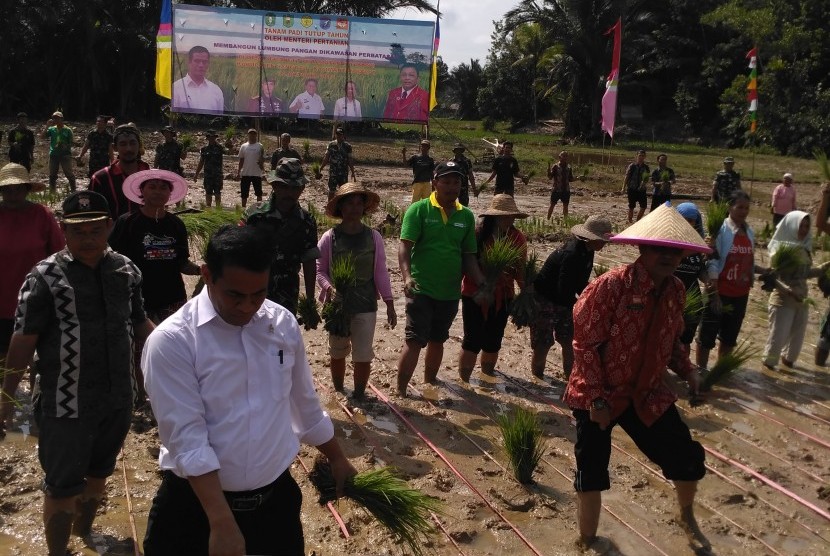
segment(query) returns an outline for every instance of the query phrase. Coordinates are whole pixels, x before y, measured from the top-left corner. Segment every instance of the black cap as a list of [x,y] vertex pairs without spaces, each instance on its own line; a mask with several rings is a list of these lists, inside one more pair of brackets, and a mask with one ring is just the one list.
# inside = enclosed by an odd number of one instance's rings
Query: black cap
[[16,116],[18,118],[26,118],[28,117],[26,113],[24,112],[18,112]]
[[434,179],[437,179],[443,176],[451,174],[457,174],[463,177],[465,174],[463,169],[461,165],[453,161],[448,161],[442,163],[437,166],[434,172]]
[[175,129],[171,126],[165,126],[162,130],[161,129],[162,133],[168,132],[173,134],[177,134],[176,133]]
[[73,224],[110,219],[110,215],[108,203],[105,197],[98,193],[91,191],[78,191],[68,196],[64,201],[62,205],[63,213],[63,222],[67,224]]
[[218,137],[218,133],[214,130],[212,129],[208,129],[205,134],[206,137]]
[[341,127],[337,127],[335,131],[335,133],[339,134],[343,134],[344,132],[343,128]]
[[459,142],[456,142],[453,147],[453,151],[458,150],[466,150],[465,146]]

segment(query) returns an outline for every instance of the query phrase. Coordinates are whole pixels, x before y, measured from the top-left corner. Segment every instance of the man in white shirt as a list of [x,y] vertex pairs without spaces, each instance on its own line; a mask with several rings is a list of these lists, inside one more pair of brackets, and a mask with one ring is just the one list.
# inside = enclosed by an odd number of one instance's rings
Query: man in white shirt
[[243,144],[240,148],[238,156],[239,160],[236,178],[240,180],[241,199],[242,207],[246,207],[250,189],[252,185],[256,196],[257,202],[261,203],[263,194],[262,189],[262,174],[264,170],[264,148],[262,144],[258,142],[258,132],[252,128],[248,130],[248,142]]
[[313,78],[307,78],[304,85],[305,91],[296,96],[288,109],[293,113],[298,114],[298,118],[315,119],[319,119],[321,115],[325,110],[325,106],[321,98],[317,93],[318,81]]
[[188,53],[188,71],[186,76],[174,82],[172,88],[172,102],[174,110],[183,111],[200,111],[214,113],[224,113],[224,95],[221,89],[214,83],[205,78],[210,64],[210,53],[204,46],[194,46]]
[[147,340],[142,359],[145,383],[158,424],[162,444],[159,459],[164,478],[150,510],[144,546],[146,556],[194,554],[285,554],[303,556],[304,548],[300,518],[301,492],[290,473],[290,465],[298,453],[301,441],[316,446],[329,460],[339,487],[356,471],[340,449],[330,417],[320,407],[297,320],[285,308],[266,299],[272,251],[267,234],[254,227],[225,226],[210,239],[201,271],[206,287],[165,322]]

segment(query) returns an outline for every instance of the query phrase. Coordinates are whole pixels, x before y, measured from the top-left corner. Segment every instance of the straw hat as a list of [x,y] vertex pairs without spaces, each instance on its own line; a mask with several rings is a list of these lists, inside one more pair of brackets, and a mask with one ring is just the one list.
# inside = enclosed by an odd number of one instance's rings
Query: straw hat
[[122,187],[124,194],[130,201],[143,205],[144,201],[141,192],[141,185],[147,181],[152,180],[161,180],[170,183],[171,187],[171,194],[167,204],[172,205],[177,203],[185,198],[187,193],[188,187],[187,181],[181,176],[171,171],[156,169],[151,169],[133,173],[126,178]]
[[326,204],[325,213],[328,216],[338,218],[342,217],[341,213],[338,207],[339,201],[348,196],[354,194],[359,194],[364,196],[366,200],[364,214],[374,212],[378,207],[380,200],[379,196],[375,193],[367,189],[361,184],[353,182],[348,182],[339,187],[330,201]]
[[611,238],[613,228],[611,222],[606,218],[597,215],[593,215],[588,217],[584,223],[575,225],[571,229],[572,234],[581,239],[588,241],[598,241],[608,242]]
[[481,216],[511,216],[517,218],[528,218],[528,214],[520,211],[517,206],[513,196],[506,194],[498,194],[493,197],[490,207],[481,214]]
[[45,184],[32,181],[28,170],[22,165],[14,163],[8,163],[0,171],[0,187],[16,185],[29,185],[31,193],[45,190]]
[[695,252],[710,253],[711,249],[706,244],[700,235],[683,217],[676,209],[665,203],[652,211],[645,217],[612,238],[610,242],[637,245],[651,245],[682,249]]

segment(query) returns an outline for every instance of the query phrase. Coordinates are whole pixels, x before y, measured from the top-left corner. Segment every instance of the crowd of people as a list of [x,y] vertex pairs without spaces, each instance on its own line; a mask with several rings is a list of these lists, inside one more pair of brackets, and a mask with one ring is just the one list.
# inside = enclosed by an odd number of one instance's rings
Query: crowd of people
[[[44,472],[44,522],[49,555],[64,555],[70,534],[88,535],[130,422],[132,404],[148,399],[159,425],[163,479],[150,511],[145,554],[221,553],[303,554],[299,490],[288,469],[302,442],[315,446],[329,459],[339,486],[356,471],[342,451],[315,392],[298,316],[302,273],[305,299],[339,303],[347,317],[347,334],[329,333],[330,374],[334,388],[344,393],[348,355],[352,358],[354,398],[364,398],[370,376],[379,298],[386,307],[385,324],[394,329],[398,321],[383,236],[363,222],[379,207],[379,195],[356,182],[352,149],[338,128],[320,167],[330,166],[325,214],[338,222],[319,237],[315,220],[298,202],[307,184],[302,158],[283,133],[265,178],[272,191],[262,203],[266,152],[253,128],[237,156],[244,207],[251,186],[258,202],[247,209],[239,226],[225,226],[210,239],[203,262],[192,262],[185,224],[167,208],[185,199],[188,189],[173,128],[166,128],[151,168],[141,160],[142,136],[133,124],[107,130],[107,118],[99,118],[78,158],[90,151],[89,187],[78,191],[71,176],[72,132],[57,111],[41,136],[49,139],[49,186],[54,188],[58,167],[68,171],[71,193],[63,202],[60,223],[45,206],[26,199],[47,186],[30,177],[34,140],[21,113],[9,155],[18,158],[0,170],[0,249],[8,268],[0,277],[0,358],[6,359],[0,422],[8,424],[19,381],[32,365],[40,459]],[[572,235],[546,258],[533,282],[526,283],[527,240],[514,221],[528,217],[515,197],[515,179],[521,176],[511,141],[504,142],[488,178],[478,187],[463,145],[455,144],[453,159],[436,163],[424,139],[417,155],[401,157],[413,173],[413,199],[403,216],[397,251],[405,308],[404,340],[397,365],[397,395],[405,397],[424,348],[424,382],[436,383],[450,329],[461,307],[463,338],[457,361],[458,378],[469,382],[478,363],[483,374],[495,374],[513,296],[520,292],[533,295],[536,311],[529,328],[533,377],[543,379],[553,343],[561,345],[566,401],[577,423],[575,488],[581,541],[589,546],[596,538],[603,489],[608,490],[611,431],[618,423],[676,487],[681,524],[693,545],[709,546],[692,511],[697,483],[705,473],[704,454],[673,406],[676,398],[661,377],[669,367],[697,394],[717,340],[719,357],[735,348],[756,273],[771,286],[768,335],[762,364],[793,366],[800,355],[807,323],[807,278],[823,276],[827,266],[811,267],[811,215],[796,209],[793,176],[785,174],[769,205],[778,222],[768,250],[773,254],[785,248],[804,252],[799,264],[781,270],[756,265],[754,235],[746,220],[751,204],[729,157],[713,182],[711,200],[728,202],[728,216],[715,237],[705,237],[701,212],[693,202],[670,207],[676,176],[662,153],[652,173],[641,150],[624,177],[631,226],[614,237],[610,219],[595,214],[570,229]],[[208,130],[195,175],[203,171],[206,201],[221,206],[223,148]],[[564,150],[546,173],[552,184],[548,218],[559,201],[567,218],[573,173]],[[638,246],[638,258],[590,281],[595,254],[612,242]],[[483,263],[499,241],[517,251],[517,262],[493,277]],[[468,207],[469,198],[495,178],[494,195],[478,219]],[[685,297],[705,291],[707,301],[700,316],[684,312]],[[181,274],[200,276],[206,287],[188,301]],[[354,271],[348,287],[337,286],[334,269],[348,260]],[[816,225],[825,230],[830,194],[825,192]],[[823,329],[816,357],[827,356],[830,333]],[[654,200],[646,217],[647,184]],[[696,365],[689,349],[696,336]]]

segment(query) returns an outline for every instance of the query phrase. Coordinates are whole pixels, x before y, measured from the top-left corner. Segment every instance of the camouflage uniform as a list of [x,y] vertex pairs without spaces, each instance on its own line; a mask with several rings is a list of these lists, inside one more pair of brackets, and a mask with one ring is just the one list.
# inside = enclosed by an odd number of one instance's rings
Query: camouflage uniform
[[223,185],[223,156],[225,151],[222,146],[217,143],[212,145],[208,144],[200,149],[200,155],[201,159],[204,163],[203,167],[204,175],[203,185],[207,194],[214,195],[221,192]]
[[107,131],[100,132],[93,130],[87,136],[89,159],[88,177],[92,177],[95,172],[110,165],[109,149],[113,142],[113,136]]
[[165,141],[156,146],[157,158],[157,167],[160,169],[171,171],[183,176],[183,169],[181,165],[181,160],[182,148],[181,144],[174,140],[170,142]]
[[328,183],[329,191],[334,191],[341,185],[348,182],[349,161],[352,154],[352,147],[349,143],[344,141],[340,144],[335,140],[329,143],[327,149],[327,154],[329,158],[329,179]]
[[317,228],[315,220],[308,212],[297,205],[290,214],[283,216],[273,206],[273,197],[260,206],[249,208],[244,217],[243,223],[265,229],[271,236],[275,251],[275,259],[272,263],[267,297],[295,314],[297,310],[300,283],[299,274],[303,262],[319,258],[320,253],[317,247]]
[[719,170],[715,177],[714,183],[716,190],[715,202],[726,202],[733,191],[741,189],[740,180],[740,174],[732,170]]

